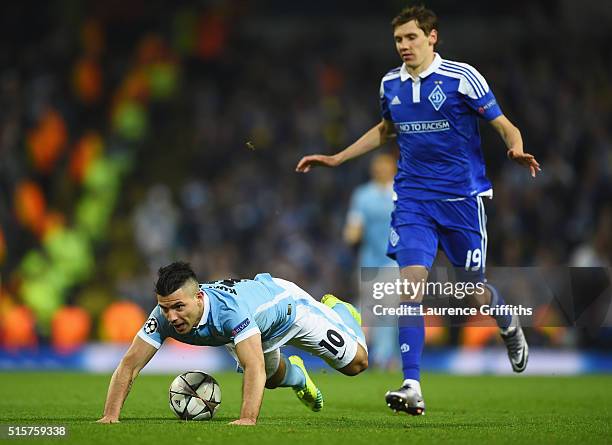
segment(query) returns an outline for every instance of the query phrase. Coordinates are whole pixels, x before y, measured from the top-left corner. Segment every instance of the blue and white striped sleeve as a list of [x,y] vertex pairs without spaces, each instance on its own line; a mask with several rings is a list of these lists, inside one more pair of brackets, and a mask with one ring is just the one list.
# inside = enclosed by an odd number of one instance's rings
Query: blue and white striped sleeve
[[467,105],[480,116],[488,121],[492,120],[503,114],[501,109],[485,78],[471,65],[464,63],[448,61],[445,60],[441,66],[441,70],[446,73],[450,73],[460,79],[458,92],[462,94]]

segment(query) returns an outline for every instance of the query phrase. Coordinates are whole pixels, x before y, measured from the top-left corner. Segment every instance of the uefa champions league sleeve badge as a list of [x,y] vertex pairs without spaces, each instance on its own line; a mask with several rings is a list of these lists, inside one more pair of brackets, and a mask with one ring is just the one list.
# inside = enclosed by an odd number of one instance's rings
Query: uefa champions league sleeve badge
[[158,325],[158,323],[155,317],[150,317],[147,321],[144,326],[144,332],[149,335],[157,331]]

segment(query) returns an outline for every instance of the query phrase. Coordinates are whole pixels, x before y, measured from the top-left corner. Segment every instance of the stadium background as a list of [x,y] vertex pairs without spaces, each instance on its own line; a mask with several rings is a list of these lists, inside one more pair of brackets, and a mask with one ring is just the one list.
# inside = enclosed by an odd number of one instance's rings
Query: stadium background
[[[318,297],[329,290],[346,297],[356,294],[355,253],[344,245],[341,235],[351,191],[368,177],[368,156],[337,169],[298,175],[293,170],[301,155],[320,151],[333,152],[347,145],[379,119],[377,93],[381,75],[398,63],[388,23],[404,2],[312,2],[298,6],[279,1],[176,2],[114,1],[84,3],[72,1],[6,3],[2,5],[0,67],[0,369],[80,369],[110,372],[154,305],[153,284],[156,269],[174,258],[190,261],[202,280],[252,276],[263,270],[296,282]],[[481,128],[489,175],[495,186],[495,199],[488,204],[489,266],[611,266],[612,258],[612,27],[592,24],[612,22],[612,10],[602,1],[515,1],[511,3],[428,1],[441,18],[439,50],[445,58],[469,61],[486,76],[506,114],[522,129],[526,150],[535,154],[544,169],[536,181],[506,159],[501,141],[485,124]],[[535,350],[531,373],[611,372],[612,333],[611,329],[550,327],[526,331]],[[455,372],[508,372],[494,329],[452,329],[441,327],[428,330],[424,369]],[[147,370],[223,369],[231,364],[224,352],[173,344],[151,362]],[[257,147],[253,152],[244,145],[249,140]]]

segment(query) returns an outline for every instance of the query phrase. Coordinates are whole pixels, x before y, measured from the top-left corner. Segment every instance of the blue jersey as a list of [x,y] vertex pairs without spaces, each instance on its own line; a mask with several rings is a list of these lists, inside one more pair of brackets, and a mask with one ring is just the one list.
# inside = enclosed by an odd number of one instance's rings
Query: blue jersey
[[468,64],[444,60],[436,53],[433,63],[414,80],[403,65],[389,72],[383,77],[380,88],[382,118],[394,122],[400,153],[394,187],[398,197],[398,207],[405,200],[453,199],[490,193],[491,183],[487,178],[482,154],[478,122],[479,116],[490,121],[503,114],[495,98],[481,74]]
[[374,267],[395,266],[394,262],[387,257],[387,242],[389,235],[389,230],[393,208],[393,191],[391,187],[385,187],[372,181],[358,187],[353,193],[348,214],[349,223],[361,225],[363,232],[360,253],[360,266],[365,267]]
[[168,336],[181,342],[196,345],[219,346],[231,343],[236,344],[253,335],[260,333],[263,342],[283,335],[295,321],[295,300],[289,292],[275,284],[270,274],[264,273],[256,276],[254,280],[225,280],[200,284],[200,288],[204,293],[204,311],[200,322],[188,334],[179,334],[166,319],[159,306],[155,307],[146,323],[138,333],[139,337],[158,349]]

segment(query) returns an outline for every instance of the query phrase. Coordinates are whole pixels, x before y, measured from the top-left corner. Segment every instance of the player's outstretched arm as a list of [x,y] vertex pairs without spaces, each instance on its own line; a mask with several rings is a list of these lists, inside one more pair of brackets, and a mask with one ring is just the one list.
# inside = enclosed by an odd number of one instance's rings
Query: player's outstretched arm
[[363,135],[354,143],[342,151],[334,155],[330,156],[318,154],[306,156],[301,159],[296,168],[296,172],[307,173],[311,168],[316,166],[335,167],[349,160],[362,155],[377,148],[383,144],[395,134],[392,122],[384,119],[381,122],[372,128]]
[[147,364],[158,350],[136,335],[131,345],[113,374],[109,386],[104,411],[103,417],[96,422],[101,423],[118,423],[121,409],[135,379],[143,367]]
[[523,141],[519,130],[503,115],[501,115],[490,122],[491,124],[500,135],[506,144],[508,158],[529,169],[532,177],[535,177],[537,172],[541,170],[539,165],[534,156],[528,153],[524,153],[523,148]]
[[255,425],[257,420],[261,405],[265,386],[266,377],[263,352],[260,334],[255,334],[236,344],[236,354],[244,371],[243,378],[243,396],[240,419],[230,423],[236,425]]

